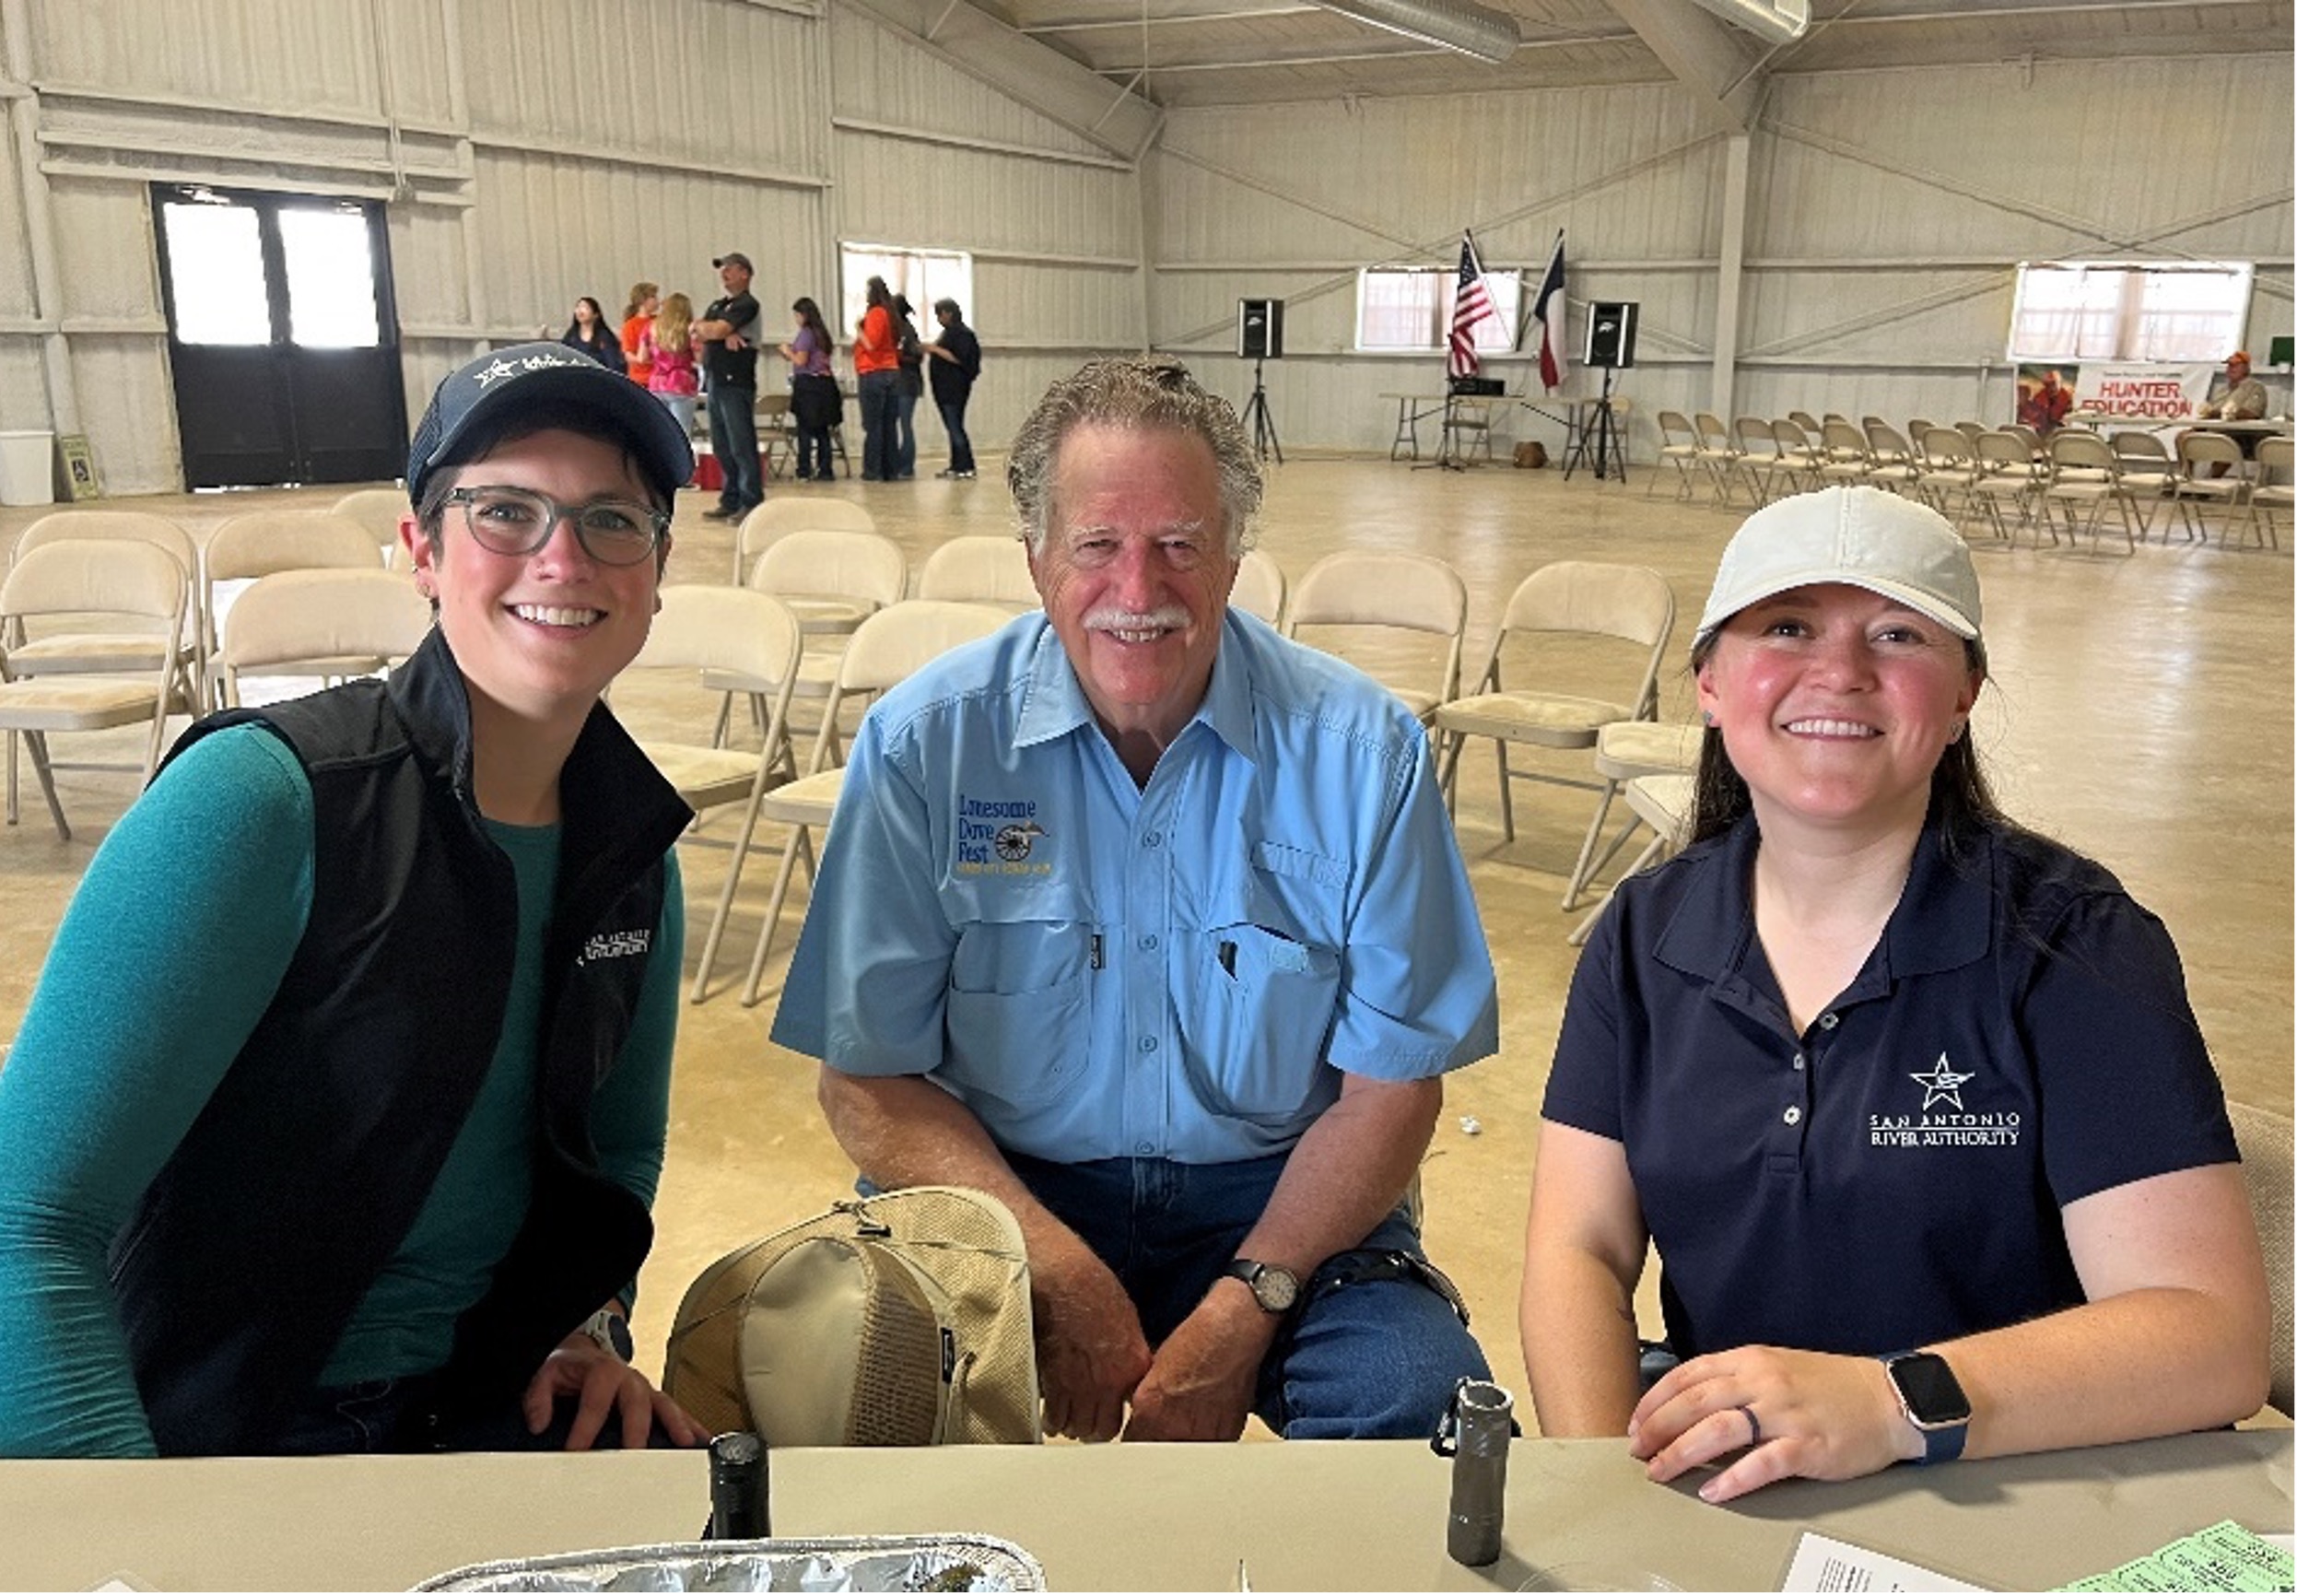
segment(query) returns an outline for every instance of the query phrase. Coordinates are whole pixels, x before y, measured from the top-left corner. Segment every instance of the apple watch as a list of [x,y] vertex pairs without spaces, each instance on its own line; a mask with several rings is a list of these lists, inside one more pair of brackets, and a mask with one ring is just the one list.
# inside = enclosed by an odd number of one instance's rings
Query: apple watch
[[626,1316],[610,1309],[602,1308],[591,1316],[580,1329],[603,1350],[627,1363],[634,1356],[634,1343]]
[[1924,1446],[1923,1465],[1952,1461],[1962,1454],[1972,1413],[1970,1402],[1944,1357],[1933,1353],[1908,1351],[1885,1355],[1882,1360],[1903,1415],[1922,1436]]
[[1282,1266],[1237,1258],[1223,1271],[1224,1277],[1240,1278],[1249,1287],[1260,1308],[1268,1314],[1280,1316],[1289,1312],[1298,1302],[1301,1283],[1295,1274]]

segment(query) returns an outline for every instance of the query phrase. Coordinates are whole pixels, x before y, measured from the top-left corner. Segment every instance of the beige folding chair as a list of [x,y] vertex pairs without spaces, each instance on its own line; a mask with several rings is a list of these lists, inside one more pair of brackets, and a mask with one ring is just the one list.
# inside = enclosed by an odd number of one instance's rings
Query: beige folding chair
[[[1426,725],[1437,708],[1459,693],[1468,602],[1467,588],[1456,570],[1441,559],[1406,553],[1348,549],[1319,559],[1305,573],[1292,594],[1283,626],[1283,635],[1297,639],[1303,627],[1348,628],[1348,642],[1371,644],[1363,658],[1350,660],[1379,680]],[[1374,632],[1418,634],[1441,640],[1439,666],[1432,687],[1400,680],[1402,668],[1425,669],[1417,660],[1407,667],[1396,658],[1400,640]]]
[[1817,473],[1822,485],[1849,486],[1867,484],[1873,466],[1867,437],[1846,420],[1831,416],[1821,426],[1822,457]]
[[[1490,737],[1495,744],[1504,838],[1514,839],[1511,781],[1529,779],[1609,795],[1611,780],[1590,780],[1537,769],[1511,770],[1507,752],[1510,742],[1563,751],[1595,748],[1602,727],[1616,722],[1648,721],[1656,716],[1658,669],[1675,619],[1675,599],[1664,576],[1647,568],[1566,560],[1541,567],[1524,579],[1511,596],[1474,692],[1438,709],[1435,722],[1445,742],[1441,782],[1448,803],[1456,804],[1457,766],[1468,737]],[[1570,653],[1585,653],[1584,640],[1610,639],[1635,645],[1637,670],[1629,691],[1614,697],[1559,689],[1551,682],[1511,689],[1514,671],[1503,672],[1512,644],[1531,643],[1540,652],[1539,663],[1552,670],[1564,649],[1544,646],[1582,640]],[[1564,906],[1575,903],[1602,821],[1600,810],[1570,874]],[[1612,676],[1607,667],[1602,676],[1610,686],[1629,687],[1624,672]]]
[[1459,463],[1479,456],[1487,463],[1493,456],[1493,431],[1496,405],[1492,399],[1475,396],[1451,396],[1447,401],[1442,419],[1438,460]]
[[[689,997],[695,1003],[703,1001],[760,815],[760,805],[773,780],[771,752],[784,745],[791,691],[796,681],[803,641],[799,620],[778,597],[750,589],[685,583],[661,590],[662,607],[631,669],[675,670],[721,675],[747,682],[774,683],[761,750],[755,752],[653,738],[639,733],[639,745],[698,817],[687,840],[715,842],[732,852],[708,931]],[[730,842],[698,836],[710,809],[737,808],[735,833]]]
[[1799,492],[1820,486],[1819,472],[1822,457],[1810,432],[1791,417],[1773,421],[1772,431],[1776,452],[1775,475],[1771,486],[1777,489],[1782,478],[1787,492]]
[[1822,432],[1822,422],[1818,417],[1806,411],[1789,410],[1787,418],[1791,421],[1808,436],[1815,437]]
[[1016,616],[1041,606],[1030,569],[1025,544],[1016,535],[968,534],[949,539],[931,552],[919,572],[915,589],[917,597],[940,601],[992,604]]
[[[2049,441],[2050,479],[2041,493],[2040,511],[2046,520],[2054,504],[2064,509],[2068,540],[2078,545],[2078,531],[2086,529],[2092,536],[2094,550],[2100,539],[2099,524],[2106,503],[2113,503],[2120,513],[2127,548],[2134,554],[2137,537],[2134,499],[2120,480],[2116,459],[2107,440],[2088,430],[2068,428],[2054,433]],[[2078,529],[2076,509],[2083,503],[2091,508],[2086,523]]]
[[1731,423],[1737,444],[1735,469],[1747,484],[1752,501],[1758,508],[1771,500],[1781,470],[1780,449],[1774,424],[1766,418],[1740,415]]
[[761,393],[756,400],[754,414],[755,428],[769,477],[782,476],[795,456],[795,428],[792,411],[792,395],[786,391]]
[[1920,468],[1914,448],[1896,429],[1878,418],[1869,418],[1864,429],[1868,444],[1869,464],[1866,483],[1907,496],[1916,496]]
[[2229,536],[2249,485],[2239,473],[2243,459],[2239,446],[2230,436],[2195,429],[2182,434],[2177,440],[2177,471],[2172,486],[2173,498],[2189,538],[2207,542],[2207,524],[2197,506],[2213,503],[2223,505],[2228,514],[2221,544]]
[[410,513],[410,499],[403,488],[369,488],[347,493],[330,507],[334,513],[346,516],[367,528],[383,552],[382,564],[386,569],[396,569],[404,557],[398,530],[401,518]]
[[1974,486],[1979,475],[1979,463],[1967,439],[1959,429],[1933,426],[1921,435],[1923,459],[1915,483],[1920,497],[1960,528],[1974,511]]
[[894,604],[872,616],[852,638],[841,658],[826,713],[803,777],[766,795],[760,817],[791,827],[745,982],[743,1003],[754,1006],[760,999],[760,983],[797,862],[803,859],[810,886],[814,866],[814,831],[828,827],[840,792],[843,772],[836,742],[828,733],[842,711],[867,701],[950,649],[993,633],[1010,618],[1002,606],[919,599]]
[[223,707],[239,707],[242,676],[331,678],[346,675],[346,662],[372,661],[378,670],[402,662],[419,647],[433,625],[429,608],[405,574],[380,569],[320,569],[280,571],[259,577],[240,593],[230,611],[230,626],[216,660],[217,690]]
[[[171,520],[147,512],[74,510],[44,515],[24,530],[13,552],[16,560],[40,546],[64,541],[126,541],[158,547],[178,562],[186,576],[186,611],[178,635],[176,691],[188,712],[203,699],[205,661],[200,650],[201,615],[197,587],[198,552],[190,536]],[[53,629],[17,627],[0,632],[0,646],[9,649],[13,673],[20,678],[32,675],[140,673],[152,667],[162,647],[158,625],[147,617],[92,613],[53,624]]]
[[2253,536],[2260,547],[2279,548],[2279,534],[2274,523],[2274,511],[2290,512],[2297,502],[2297,493],[2289,480],[2297,449],[2289,436],[2262,438],[2257,446],[2256,459],[2259,475],[2244,500],[2243,527],[2244,546]]
[[2170,497],[2175,483],[2176,466],[2169,449],[2156,433],[2134,428],[2115,431],[2108,441],[2117,460],[2121,484],[2130,492],[2139,515],[2140,537],[2150,534],[2152,508]]
[[[1565,909],[1576,906],[1578,896],[1605,870],[1635,831],[1638,822],[1633,817],[1599,857],[1589,857],[1606,822],[1614,795],[1624,784],[1646,777],[1695,774],[1704,739],[1705,726],[1638,720],[1610,722],[1598,730],[1593,764],[1603,787],[1582,849],[1582,864],[1566,889]],[[1639,861],[1627,874],[1642,866]]]
[[[11,628],[42,616],[93,614],[144,618],[157,625],[158,646],[103,675],[18,675],[12,653],[0,652],[0,732],[22,735],[60,839],[72,837],[54,783],[46,741],[50,734],[150,723],[138,783],[148,781],[158,763],[167,715],[176,693],[189,579],[175,557],[156,546],[132,540],[64,541],[23,551],[0,587],[0,624]],[[11,826],[20,819],[12,764],[6,817]]]
[[2297,1129],[2289,1119],[2262,1109],[2228,1100],[2226,1107],[2233,1130],[2265,1261],[2271,1308],[2269,1405],[2286,1416],[2297,1413],[2293,1408],[2292,1344],[2297,1336],[2292,1321],[2292,1179],[2297,1161]]
[[1719,505],[1733,503],[1729,487],[1738,468],[1739,450],[1721,418],[1713,413],[1697,412],[1693,418],[1697,439],[1697,460],[1708,476]]
[[[271,510],[233,516],[217,527],[202,554],[200,607],[206,628],[201,643],[205,658],[214,659],[228,633],[229,616],[246,586],[258,578],[288,571],[320,569],[382,570],[382,552],[367,525],[335,510]],[[368,656],[307,662],[308,667],[281,672],[287,675],[342,678],[370,674],[382,667],[381,659]]]
[[[1687,417],[1679,411],[1660,410],[1655,417],[1662,439],[1658,453],[1658,461],[1674,466],[1678,473],[1677,501],[1687,500],[1693,496],[1693,468],[1698,464],[1699,443],[1697,432]],[[1647,499],[1654,492],[1659,479],[1659,473],[1655,469],[1647,487]]]
[[[2007,428],[1981,432],[1974,446],[1977,470],[1970,487],[1970,500],[1984,515],[1995,534],[2015,546],[2017,530],[2034,525],[2034,510],[2038,494],[2046,481],[2046,474],[2037,466],[2022,440]],[[2007,522],[2001,511],[2005,501],[2018,511],[2015,524]],[[2053,544],[2057,543],[2057,532],[2045,521],[2036,531],[2048,530]]]
[[1248,549],[1240,562],[1229,601],[1232,607],[1242,609],[1272,626],[1281,626],[1289,583],[1280,565],[1261,548]]
[[[1688,842],[1695,811],[1695,777],[1690,774],[1671,773],[1641,776],[1628,782],[1623,791],[1624,800],[1636,823],[1650,827],[1652,839],[1620,877],[1623,881],[1677,851]],[[1572,946],[1582,946],[1618,891],[1615,882],[1566,937]]]
[[1960,421],[1953,424],[1956,430],[1962,433],[1975,454],[1977,438],[1989,429],[1980,423],[1974,421]]
[[740,586],[756,557],[779,536],[793,531],[876,532],[874,518],[861,505],[840,499],[795,495],[770,499],[753,509],[744,519],[735,535],[731,581]]
[[[871,614],[903,598],[908,580],[907,557],[895,541],[875,532],[801,530],[784,533],[766,546],[750,569],[746,586],[781,599],[797,617],[809,643],[802,656],[792,700],[814,705],[828,698],[845,640]],[[766,727],[765,700],[781,687],[779,682],[744,681],[715,672],[705,674],[705,686],[723,693],[715,736],[717,745],[725,745],[733,696],[739,693],[750,698],[754,721],[762,733]],[[768,751],[775,768],[791,777],[797,773],[794,750],[786,745]]]

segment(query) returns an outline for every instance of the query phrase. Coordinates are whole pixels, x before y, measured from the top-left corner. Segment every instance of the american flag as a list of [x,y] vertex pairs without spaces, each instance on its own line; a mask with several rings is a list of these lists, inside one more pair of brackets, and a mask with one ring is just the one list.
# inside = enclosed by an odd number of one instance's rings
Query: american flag
[[1561,385],[1566,370],[1565,339],[1567,307],[1565,287],[1565,258],[1564,231],[1559,229],[1553,251],[1533,302],[1533,314],[1543,326],[1539,356],[1542,384],[1551,393]]
[[1453,315],[1449,336],[1448,374],[1454,378],[1473,377],[1480,370],[1480,359],[1474,345],[1474,328],[1482,322],[1497,316],[1484,282],[1483,272],[1470,232],[1463,231]]

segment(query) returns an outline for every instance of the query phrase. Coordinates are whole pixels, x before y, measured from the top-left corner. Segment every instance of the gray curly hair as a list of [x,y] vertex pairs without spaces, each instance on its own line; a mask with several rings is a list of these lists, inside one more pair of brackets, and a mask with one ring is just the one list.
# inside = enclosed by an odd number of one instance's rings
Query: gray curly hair
[[1226,552],[1233,560],[1250,547],[1263,492],[1262,474],[1235,410],[1226,401],[1205,392],[1179,361],[1153,356],[1096,358],[1052,385],[1014,437],[1005,475],[1021,521],[1021,531],[1033,554],[1042,554],[1052,512],[1052,478],[1061,446],[1074,428],[1090,424],[1141,429],[1166,429],[1200,437],[1213,452],[1219,478]]

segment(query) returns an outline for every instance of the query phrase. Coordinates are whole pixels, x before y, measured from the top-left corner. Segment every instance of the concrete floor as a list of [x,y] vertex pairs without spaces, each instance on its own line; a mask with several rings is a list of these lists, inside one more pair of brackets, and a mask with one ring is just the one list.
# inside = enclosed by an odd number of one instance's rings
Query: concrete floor
[[[2291,1109],[2291,562],[2286,555],[2151,541],[2130,557],[2113,537],[2099,554],[1978,538],[1994,676],[1975,720],[1980,747],[2011,813],[2106,863],[2171,927],[2230,1096],[2287,1115]],[[1461,1284],[1500,1380],[1524,1391],[1514,1311],[1522,1220],[1541,1093],[1574,959],[1558,898],[1592,800],[1552,787],[1518,794],[1517,841],[1501,843],[1490,746],[1480,745],[1462,764],[1459,833],[1500,975],[1503,1051],[1454,1077],[1424,1172],[1430,1251]],[[1272,471],[1260,542],[1295,580],[1320,555],[1346,547],[1411,548],[1451,560],[1471,591],[1468,674],[1472,676],[1512,587],[1535,565],[1565,557],[1646,563],[1671,581],[1682,619],[1662,679],[1664,716],[1691,713],[1681,654],[1737,512],[1652,496],[1644,467],[1624,486],[1494,466],[1456,475],[1374,460],[1297,458]],[[643,1362],[654,1363],[685,1284],[723,1250],[824,1207],[846,1191],[852,1171],[826,1134],[813,1099],[814,1065],[768,1042],[778,968],[757,1009],[725,992],[685,1013],[655,1251],[642,1277],[637,1328]],[[61,912],[94,846],[132,794],[132,775],[80,771],[62,779],[77,837],[60,844],[30,792],[22,825],[0,833],[0,1039],[14,1031]],[[851,497],[918,562],[947,535],[1011,530],[999,460],[978,481],[773,487]],[[680,503],[672,581],[725,581],[731,534],[699,518],[709,500],[690,492]],[[179,518],[202,539],[226,516],[263,503],[327,504],[334,489],[120,501]],[[749,865],[727,945],[737,972],[746,961],[775,863],[769,852]],[[726,855],[688,848],[689,950],[698,948]],[[704,723],[662,684],[637,681],[616,696],[627,716]],[[39,512],[0,510],[0,548]]]

